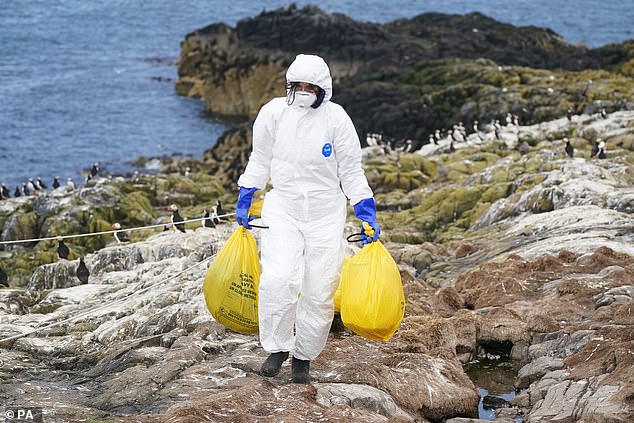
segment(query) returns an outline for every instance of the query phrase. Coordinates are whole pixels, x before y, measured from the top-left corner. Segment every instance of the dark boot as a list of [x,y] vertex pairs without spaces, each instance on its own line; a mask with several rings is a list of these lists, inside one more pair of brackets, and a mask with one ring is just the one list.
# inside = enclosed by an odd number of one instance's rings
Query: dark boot
[[285,360],[287,360],[289,353],[287,352],[277,352],[269,355],[269,356],[264,362],[261,367],[261,375],[268,377],[276,376],[280,371],[282,365]]
[[310,364],[310,360],[303,360],[293,357],[292,362],[292,370],[291,377],[293,383],[300,383],[304,384],[310,382],[309,370]]

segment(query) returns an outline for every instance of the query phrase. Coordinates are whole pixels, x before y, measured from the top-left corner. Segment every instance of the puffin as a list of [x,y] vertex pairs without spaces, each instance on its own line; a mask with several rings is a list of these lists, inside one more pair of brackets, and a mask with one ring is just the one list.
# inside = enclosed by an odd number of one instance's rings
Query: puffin
[[569,140],[567,137],[563,139],[565,142],[565,153],[569,156],[567,157],[573,158],[574,154],[574,149],[572,145],[571,145]]
[[131,241],[130,240],[129,235],[127,231],[121,231],[121,227],[120,223],[117,222],[112,225],[112,228],[118,232],[114,232],[114,237],[118,244]]
[[80,261],[78,266],[76,270],[76,275],[78,279],[83,283],[81,284],[87,284],[89,279],[90,273],[85,263],[84,258],[85,257],[80,257]]
[[204,220],[200,222],[202,227],[215,228],[215,224],[211,218],[210,217],[210,211],[207,209],[205,209],[202,216]]
[[36,177],[36,181],[35,183],[38,188],[43,190],[47,189],[47,187],[46,185],[43,181],[40,175]]
[[58,246],[57,250],[58,256],[61,259],[67,259],[69,255],[70,251],[69,249],[65,244],[63,238],[58,238]]
[[60,187],[60,183],[59,182],[60,176],[55,176],[52,182],[52,185],[53,189],[56,189]]
[[180,223],[184,221],[184,219],[179,213],[177,205],[173,204],[169,208],[172,212],[171,220],[174,230],[178,230],[184,233],[186,232],[184,223]]

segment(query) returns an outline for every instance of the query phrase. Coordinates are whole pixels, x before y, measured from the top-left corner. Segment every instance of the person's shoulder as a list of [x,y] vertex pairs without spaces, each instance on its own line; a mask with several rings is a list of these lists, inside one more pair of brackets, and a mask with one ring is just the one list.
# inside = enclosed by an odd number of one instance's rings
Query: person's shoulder
[[348,122],[350,118],[348,114],[342,106],[336,103],[329,101],[324,105],[329,116],[332,121],[336,124],[340,124]]
[[286,107],[286,98],[284,97],[276,97],[271,100],[267,103],[262,106],[261,110],[273,111],[275,110],[282,109],[285,105]]

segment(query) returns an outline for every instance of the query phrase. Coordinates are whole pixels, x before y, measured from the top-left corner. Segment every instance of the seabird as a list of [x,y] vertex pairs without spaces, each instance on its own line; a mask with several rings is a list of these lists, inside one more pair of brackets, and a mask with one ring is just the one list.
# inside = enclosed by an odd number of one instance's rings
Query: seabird
[[67,259],[69,255],[70,251],[69,249],[65,244],[63,238],[58,238],[58,246],[57,250],[58,256],[61,259]]
[[40,190],[39,189],[35,184],[32,178],[29,178],[27,184],[28,190],[34,193],[36,190]]
[[219,218],[222,220],[228,221],[230,219],[226,216],[223,215],[226,215],[227,214],[225,210],[223,208],[220,200],[218,199],[216,203],[216,209],[217,217],[220,216],[224,216]]
[[178,207],[174,204],[172,204],[169,209],[172,211],[171,222],[175,231],[177,229],[180,231],[184,233],[186,232],[184,223],[179,223],[184,221],[183,217],[179,214]]
[[191,169],[190,167],[186,167],[184,174],[185,177],[189,177],[191,174]]
[[5,271],[1,268],[0,269],[0,286],[9,287],[8,278],[8,277]]
[[455,153],[455,148],[453,142],[453,140],[450,141],[449,151],[453,153],[454,151]]
[[17,185],[15,190],[14,193],[14,197],[20,197],[22,194],[20,190],[20,186],[18,185]]
[[218,219],[217,207],[215,206],[213,206],[211,210],[211,214],[212,222],[215,224],[213,225],[217,225],[221,223],[219,217]]
[[600,113],[601,117],[605,119],[606,117],[607,119],[607,114],[605,108],[601,108]]
[[27,196],[31,194],[31,192],[28,187],[26,183],[23,182],[22,185],[22,190],[24,195]]
[[565,144],[565,151],[568,156],[568,157],[573,158],[574,154],[574,149],[570,142],[568,138],[564,138]]
[[55,176],[52,182],[52,185],[53,189],[57,189],[60,185],[59,181],[60,177],[61,176]]
[[595,156],[599,153],[599,143],[602,142],[600,137],[594,143],[592,146],[591,154],[591,158]]
[[201,226],[203,227],[214,228],[215,226],[214,222],[213,221],[210,216],[210,213],[208,209],[205,209],[202,217],[206,220],[201,221]]
[[0,191],[2,195],[2,197],[7,198],[11,197],[10,196],[10,192],[4,183],[2,183],[0,187]]
[[598,146],[598,158],[600,159],[604,159],[606,158],[605,149],[605,142],[603,141],[601,141]]
[[518,115],[513,115],[513,123],[515,126],[519,126],[519,119]]
[[570,107],[567,111],[566,115],[568,120],[568,121],[572,121],[573,111]]
[[475,120],[473,123],[473,130],[475,134],[479,133],[479,124],[478,120]]
[[47,187],[45,184],[42,180],[41,176],[37,176],[36,179],[36,186],[40,188],[41,189],[47,189]]
[[76,270],[76,275],[78,279],[83,283],[81,284],[87,284],[89,279],[90,273],[84,261],[84,257],[80,257],[80,261],[78,266]]
[[68,176],[66,185],[68,190],[74,190],[76,186],[75,185],[71,177],[69,177]]
[[507,113],[505,118],[506,122],[506,126],[508,126],[512,125],[512,115],[511,113]]
[[114,232],[114,237],[118,244],[128,242],[130,241],[129,235],[127,231],[120,231],[121,227],[120,223],[117,222],[112,225],[112,228],[118,232]]
[[99,171],[99,164],[98,162],[94,162],[90,170],[90,179],[94,178],[98,173]]

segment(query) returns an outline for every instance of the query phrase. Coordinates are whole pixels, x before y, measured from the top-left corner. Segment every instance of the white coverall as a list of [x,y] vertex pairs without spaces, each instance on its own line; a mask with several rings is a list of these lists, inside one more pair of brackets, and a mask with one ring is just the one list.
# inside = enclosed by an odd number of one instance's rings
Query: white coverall
[[288,105],[285,98],[275,98],[261,108],[253,126],[253,148],[247,167],[237,183],[242,187],[263,189],[270,177],[273,188],[265,197],[262,212],[262,222],[270,228],[264,229],[261,236],[261,255],[262,269],[258,297],[260,341],[264,349],[270,353],[287,351],[300,360],[311,360],[318,356],[325,346],[334,312],[333,297],[337,287],[343,259],[343,231],[346,218],[346,196],[352,205],[373,195],[362,168],[360,143],[351,119],[342,107],[329,101],[332,95],[332,81],[327,64],[318,56],[298,55],[287,71],[287,82],[308,82],[325,90],[324,102],[317,108],[298,109]]

